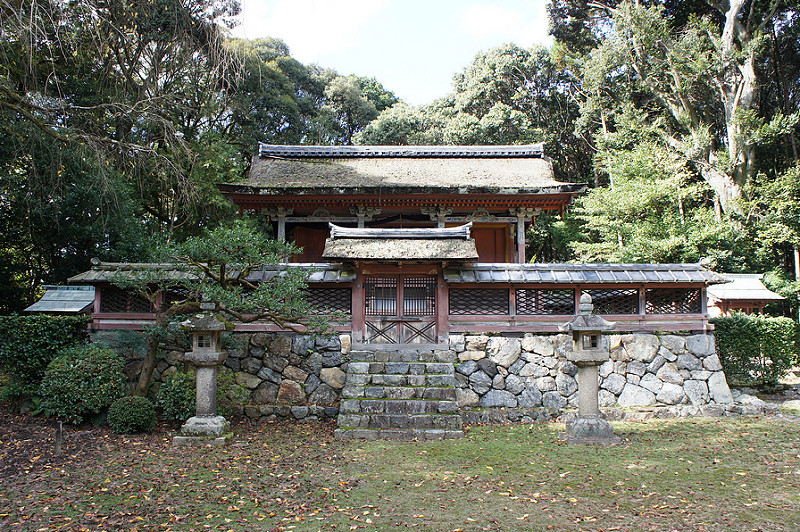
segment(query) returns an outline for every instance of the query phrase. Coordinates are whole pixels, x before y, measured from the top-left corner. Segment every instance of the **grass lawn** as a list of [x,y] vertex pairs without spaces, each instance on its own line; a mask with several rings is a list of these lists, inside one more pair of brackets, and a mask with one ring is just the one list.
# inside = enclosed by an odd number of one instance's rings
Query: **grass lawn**
[[[800,420],[767,418],[727,418],[723,419],[665,420],[613,424],[624,443],[614,447],[568,446],[559,439],[560,424],[470,427],[464,440],[436,442],[339,441],[332,438],[332,424],[238,424],[234,442],[227,447],[196,450],[171,447],[171,433],[165,430],[146,436],[118,436],[101,429],[81,428],[68,435],[65,455],[45,459],[42,454],[53,449],[43,436],[38,457],[12,453],[14,434],[1,434],[2,452],[6,474],[0,479],[0,530],[270,530],[283,531],[416,529],[420,531],[538,530],[800,530]],[[69,442],[91,438],[94,444],[76,449]]]

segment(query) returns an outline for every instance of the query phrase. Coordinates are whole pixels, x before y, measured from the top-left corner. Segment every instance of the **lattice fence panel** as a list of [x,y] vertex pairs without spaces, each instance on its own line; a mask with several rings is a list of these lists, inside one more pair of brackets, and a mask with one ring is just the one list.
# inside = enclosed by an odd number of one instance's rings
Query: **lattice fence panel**
[[403,279],[403,316],[429,316],[434,314],[435,310],[436,282],[436,277],[407,277]]
[[451,315],[509,315],[509,293],[507,289],[450,289],[449,294],[449,311]]
[[571,315],[575,313],[575,295],[574,290],[568,289],[556,290],[540,289],[522,288],[516,290],[516,313],[519,315]]
[[398,282],[398,278],[366,278],[364,282],[365,294],[365,309],[366,315],[373,316],[397,316],[397,304]]
[[331,310],[351,314],[351,288],[346,288],[309,287],[307,298],[308,302],[313,308],[325,311]]
[[633,288],[631,289],[600,289],[586,290],[591,296],[595,314],[638,314],[639,298],[638,289]]
[[100,311],[111,313],[152,313],[153,309],[148,300],[142,296],[134,293],[131,293],[116,287],[104,287],[101,292]]
[[646,313],[651,314],[689,314],[702,312],[701,289],[665,288],[667,289],[646,289]]

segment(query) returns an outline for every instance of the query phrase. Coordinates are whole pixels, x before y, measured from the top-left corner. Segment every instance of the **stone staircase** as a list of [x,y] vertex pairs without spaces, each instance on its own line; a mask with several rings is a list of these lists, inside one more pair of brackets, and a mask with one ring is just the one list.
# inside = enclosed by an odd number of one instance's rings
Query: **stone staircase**
[[342,438],[363,439],[424,440],[455,439],[463,437],[462,421],[456,401],[454,367],[452,363],[435,361],[431,351],[351,351],[341,400],[335,436]]

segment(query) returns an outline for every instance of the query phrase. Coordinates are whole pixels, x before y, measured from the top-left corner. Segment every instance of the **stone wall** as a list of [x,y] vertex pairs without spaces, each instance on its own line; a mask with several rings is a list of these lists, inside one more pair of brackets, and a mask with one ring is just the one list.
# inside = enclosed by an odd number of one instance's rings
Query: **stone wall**
[[[610,360],[599,367],[600,381],[599,399],[601,408],[659,407],[671,408],[676,415],[723,412],[733,407],[733,399],[715,349],[713,335],[702,334],[687,336],[643,334],[625,334],[605,336],[610,348]],[[566,335],[539,335],[527,334],[522,338],[479,335],[454,335],[450,337],[451,351],[455,352],[458,406],[463,410],[502,407],[512,410],[512,416],[534,418],[540,415],[550,417],[568,407],[577,407],[577,367],[566,359],[566,353],[572,349],[572,339]],[[467,413],[468,420],[483,420]]]
[[[350,336],[314,337],[284,333],[233,333],[223,336],[223,345],[228,354],[222,370],[233,372],[236,383],[249,391],[249,402],[234,412],[251,418],[268,420],[280,418],[307,419],[335,418],[338,414],[338,405],[345,378],[345,358],[349,352]],[[100,331],[93,334],[93,341],[111,347],[125,357],[128,377],[133,383],[138,377],[144,356],[143,333],[127,331]],[[179,349],[165,352],[165,357],[159,361],[153,375],[153,383],[156,388],[170,376],[186,365],[183,361],[184,352]]]
[[[449,350],[428,353],[435,361],[454,362],[458,405],[467,423],[482,422],[529,421],[557,417],[566,409],[577,408],[577,367],[566,359],[566,354],[573,346],[568,335],[526,335],[522,337],[495,335],[451,335]],[[609,411],[624,408],[648,407],[669,415],[723,415],[740,407],[733,399],[717,356],[712,335],[689,335],[622,334],[605,336],[610,348],[610,360],[600,366],[600,407]],[[225,338],[224,345],[229,354],[223,369],[233,372],[236,382],[249,391],[251,399],[236,412],[261,421],[283,418],[313,420],[337,417],[351,343],[349,335],[321,338],[282,333],[233,333]],[[137,378],[144,355],[144,344],[140,333],[121,331],[94,332],[94,340],[114,348],[125,356],[127,372],[131,381]],[[184,364],[182,350],[168,351],[153,373],[156,387]]]

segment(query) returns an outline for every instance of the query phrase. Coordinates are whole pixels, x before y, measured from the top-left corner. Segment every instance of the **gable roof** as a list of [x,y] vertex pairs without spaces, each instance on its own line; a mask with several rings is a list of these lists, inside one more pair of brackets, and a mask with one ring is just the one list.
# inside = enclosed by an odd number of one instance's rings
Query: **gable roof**
[[47,290],[40,300],[25,309],[24,312],[39,312],[79,314],[87,311],[91,309],[95,300],[95,288],[91,286],[43,286]]
[[224,192],[243,192],[245,188],[264,194],[291,189],[297,193],[307,193],[331,188],[366,192],[378,189],[398,191],[419,192],[448,189],[453,192],[548,193],[560,192],[575,193],[582,192],[586,186],[554,181],[551,160],[544,156],[541,144],[525,146],[287,146],[260,144],[258,156],[253,159],[248,181],[243,184],[226,184],[219,187]]
[[730,274],[724,273],[720,274],[726,282],[708,289],[708,295],[719,300],[745,300],[776,301],[786,299],[765,287],[762,282],[763,275],[759,274]]

